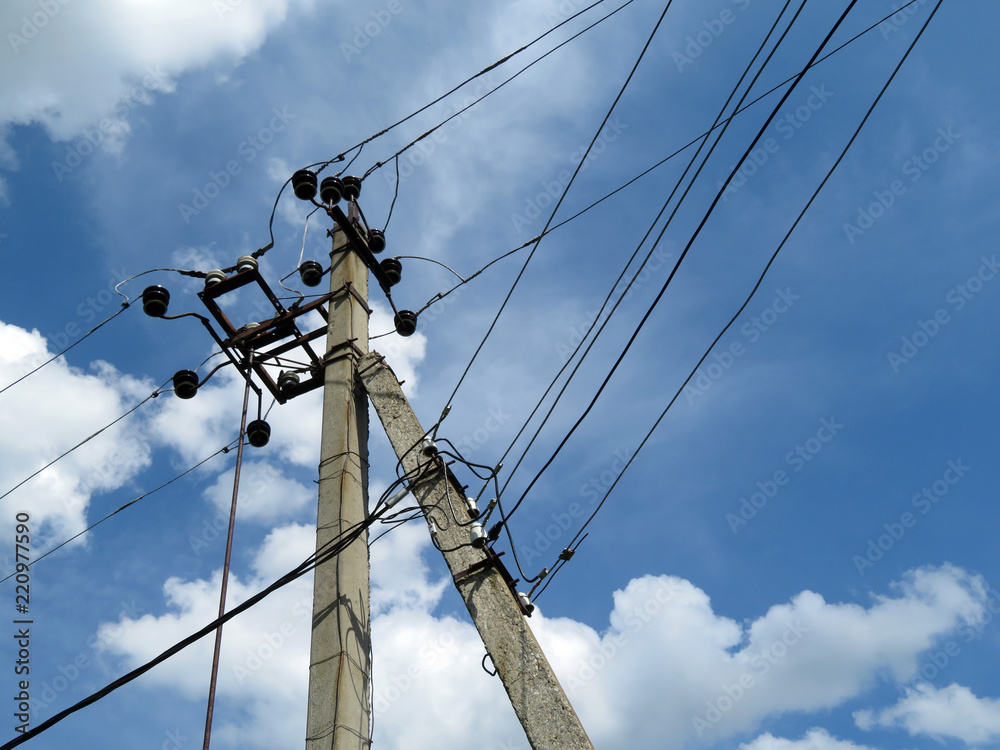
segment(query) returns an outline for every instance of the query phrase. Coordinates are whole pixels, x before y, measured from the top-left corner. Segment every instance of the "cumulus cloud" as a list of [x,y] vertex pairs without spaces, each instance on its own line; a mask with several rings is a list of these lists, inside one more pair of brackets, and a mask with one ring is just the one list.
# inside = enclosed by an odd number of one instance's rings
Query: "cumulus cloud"
[[284,20],[290,0],[228,0],[211,3],[189,0],[136,3],[125,0],[96,0],[84,4],[62,0],[8,0],[0,10],[0,26],[8,33],[0,55],[0,125],[41,123],[54,140],[68,140],[95,125],[111,143],[119,142],[129,131],[128,113],[139,103],[149,103],[155,93],[173,92],[176,78],[183,73],[222,61],[231,66],[263,43],[268,31]]
[[[306,684],[312,589],[311,575],[307,575],[278,590],[247,613],[225,624],[219,678],[216,734],[219,742],[262,747],[290,747],[289,736],[300,737],[305,722]],[[117,622],[102,624],[97,639],[106,653],[120,657],[130,669],[151,659],[168,646],[198,630],[218,615],[221,570],[207,580],[186,581],[170,577],[162,587],[168,612],[160,616],[124,617]],[[230,576],[226,609],[233,608],[307,558],[315,547],[315,529],[305,525],[289,525],[273,530],[256,553],[246,577]],[[150,684],[171,687],[192,700],[203,700],[207,687],[213,640],[210,635],[150,672],[147,678]],[[226,717],[229,710],[259,718],[246,722]]]
[[855,721],[860,728],[867,730],[879,727],[905,729],[911,736],[927,735],[937,740],[956,739],[973,746],[992,745],[1000,742],[1000,699],[978,698],[969,688],[955,684],[940,689],[925,683],[906,690],[906,695],[895,705],[877,712],[866,710],[854,713]]
[[[555,647],[555,661],[565,669],[562,681],[581,712],[606,717],[606,726],[594,725],[610,741],[617,727],[628,726],[630,739],[640,745],[658,744],[663,725],[676,727],[676,743],[694,738],[711,741],[756,728],[765,717],[788,712],[828,709],[864,692],[885,672],[904,680],[914,671],[917,659],[941,635],[982,616],[985,594],[982,580],[950,566],[914,570],[895,587],[895,597],[877,596],[871,606],[828,603],[818,593],[804,591],[744,626],[713,612],[707,594],[686,581],[669,577],[647,577],[634,580],[616,595],[609,628],[603,635],[581,628],[575,642],[584,651],[559,657],[569,646]],[[545,640],[547,620],[535,628]],[[576,623],[560,623],[563,628],[579,629]]]
[[[249,460],[244,463],[241,471],[237,512],[238,519],[272,524],[298,515],[302,510],[315,501],[316,490],[284,475],[282,469],[271,462],[260,460]],[[233,484],[235,468],[218,475],[215,482],[205,491],[205,496],[223,516],[228,517],[232,501]]]
[[826,730],[814,728],[808,731],[802,739],[796,740],[775,737],[769,733],[765,733],[749,743],[740,743],[740,750],[872,750],[866,746],[857,744],[851,741],[839,740],[831,736]]
[[[687,580],[668,576],[643,576],[616,592],[606,629],[536,610],[530,624],[596,745],[603,747],[679,747],[692,741],[712,742],[758,728],[766,717],[831,708],[864,693],[883,674],[906,678],[922,653],[940,636],[983,615],[983,581],[953,566],[913,570],[896,586],[892,596],[876,595],[869,606],[827,602],[817,593],[805,591],[744,625],[715,612],[707,594]],[[377,739],[416,750],[442,746],[461,748],[524,741],[499,681],[482,672],[483,645],[467,616],[437,612],[450,583],[420,559],[429,546],[424,525],[404,526],[375,545],[372,552],[372,625],[374,644],[374,706]],[[115,642],[118,653],[132,665],[150,657],[149,643],[166,643],[194,630],[210,616],[218,581],[172,581],[165,588],[169,613],[121,623],[128,636]],[[258,641],[238,633],[225,661],[230,671],[266,633],[277,633],[298,599],[310,595],[302,585],[283,593],[265,609],[247,614],[244,626]],[[237,686],[240,698],[276,711],[275,693],[304,701],[306,669],[294,674],[284,668],[269,677],[264,664],[259,678]],[[763,735],[744,747],[754,750],[842,750],[859,747],[815,729],[797,742]],[[158,678],[159,683],[189,690],[187,679],[197,657],[191,654]],[[236,599],[267,582],[260,565],[267,555],[262,551],[256,556],[258,570],[234,588]],[[307,660],[308,636],[302,633],[281,648],[291,661],[302,665]],[[287,532],[304,550],[312,539],[301,526]],[[259,744],[250,725],[239,735],[250,744]],[[273,716],[298,715],[291,702]],[[271,747],[294,746],[288,737]],[[254,712],[261,723],[272,719]]]
[[[154,383],[122,374],[106,362],[94,362],[87,371],[70,366],[60,357],[0,395],[0,423],[18,427],[0,432],[0,450],[5,458],[0,465],[0,483],[6,492],[88,436],[111,423],[156,389]],[[123,421],[94,438],[4,498],[3,525],[12,524],[16,510],[28,512],[36,529],[32,539],[35,550],[42,550],[81,531],[86,525],[86,511],[92,495],[118,488],[150,464],[150,445],[140,416]],[[38,333],[0,322],[0,384],[7,386],[53,356],[46,339]]]

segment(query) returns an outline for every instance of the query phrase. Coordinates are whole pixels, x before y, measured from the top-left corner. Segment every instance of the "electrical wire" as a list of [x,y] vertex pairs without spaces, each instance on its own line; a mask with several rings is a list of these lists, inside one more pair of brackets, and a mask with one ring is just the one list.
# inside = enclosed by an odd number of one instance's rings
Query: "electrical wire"
[[[644,236],[626,262],[597,313],[594,319],[602,321],[595,334],[592,326],[577,345],[571,355],[556,374],[519,431],[501,458],[505,459],[528,426],[563,373],[576,357],[583,345],[589,341],[583,354],[576,363],[509,475],[500,491],[502,495],[510,483],[583,363],[655,251],[659,240],[651,248],[621,293],[607,316],[603,316],[604,311],[635,258],[665,212],[708,141],[706,137],[691,158]],[[791,0],[786,1],[774,22],[720,109],[711,128],[706,133],[713,132],[773,35],[791,4]],[[664,225],[663,230],[669,227],[728,128],[728,121],[720,132],[702,160]],[[754,76],[743,95],[737,103],[737,109],[747,98],[774,55],[781,46],[804,7],[803,3]]]
[[[605,0],[597,0],[597,1],[575,13],[549,29],[525,45],[506,55],[475,74],[469,77],[432,101],[391,125],[365,139],[337,157],[332,161],[340,161],[349,153],[356,148],[360,149],[365,145],[382,136],[438,103],[468,84],[502,65],[533,46],[552,33],[598,5],[602,4]],[[617,10],[621,10],[635,0],[629,0]],[[610,17],[613,13],[605,17]]]
[[478,104],[486,98],[502,88],[532,67],[547,57],[631,4],[635,0],[628,0],[624,4],[576,34],[570,37],[522,68],[466,106],[460,109],[419,136],[411,141],[386,160],[377,162],[365,172],[362,179],[366,178],[390,161],[396,160],[398,170],[398,157],[418,143],[431,135],[446,124]]
[[[29,567],[36,564],[59,549],[85,534],[113,516],[184,477],[220,454],[228,452],[236,441],[235,440],[166,482],[126,503],[76,534],[65,540],[33,560],[27,563]],[[1,584],[15,575],[13,573],[0,580]]]
[[[673,1],[667,0],[666,5],[630,72],[597,130],[570,179],[560,196],[543,230],[543,235],[548,229],[591,151],[600,134],[635,74]],[[500,318],[540,244],[540,238],[532,248],[520,271],[514,281],[494,319],[464,370],[446,403],[446,409],[450,405]]]
[[79,339],[17,379],[0,389],[0,395],[40,370],[44,367],[65,354],[106,324],[128,309],[130,303],[126,300],[118,310],[110,316],[89,330]]
[[[845,157],[891,84],[941,6],[942,0],[937,0],[936,4],[875,98],[839,155],[809,199],[769,259],[754,285],[742,304],[710,344],[646,434],[635,451],[618,474],[594,510],[565,549],[571,549],[586,529],[603,506],[605,502],[680,395],[718,343],[745,310],[761,286],[766,275],[796,228]],[[554,567],[546,582],[537,595],[536,599],[542,595],[554,576],[567,560],[560,560]]]
[[152,393],[148,396],[136,404],[123,414],[64,452],[8,490],[0,496],[0,500],[5,498],[23,485],[49,468],[60,460],[116,424],[130,415],[148,401],[156,397],[164,390],[167,383],[172,382],[168,380]]
[[[459,283],[445,291],[437,293],[422,307],[416,311],[417,315],[475,278],[496,263],[533,244],[548,234],[568,224],[633,184],[699,142],[712,132],[707,130],[626,182],[566,219],[551,226],[545,231],[497,257]],[[906,8],[924,0],[910,0],[897,10],[883,17],[815,61],[810,67],[815,67],[828,59],[865,35],[871,32]],[[797,74],[786,79],[737,109],[733,114],[717,123],[714,128],[726,126],[731,120],[780,89],[795,79]]]
[[392,201],[391,201],[387,217],[382,230],[384,233],[388,228],[396,202],[398,198],[400,184],[399,167],[399,160],[397,156],[394,160],[395,172],[394,191]]
[[207,274],[201,271],[171,268],[155,268],[149,269],[122,280],[115,285],[114,289],[116,293],[125,298],[125,304],[130,303],[130,298],[118,288],[128,282],[145,275],[156,272],[175,272],[179,274],[196,278],[205,278]]
[[[513,514],[522,503],[533,486],[554,461],[568,441],[589,414],[661,299],[675,276],[678,269],[708,221],[737,172],[762,137],[782,106],[804,77],[810,66],[819,56],[823,49],[839,28],[859,0],[852,0],[809,60],[810,64],[806,65],[775,107],[725,181],[721,186],[711,204],[689,239],[677,262],[662,287],[645,313],[595,395],[581,415],[562,439],[553,453],[525,489],[508,515]],[[664,235],[662,230],[656,242]]]
[[131,682],[199,640],[230,620],[249,609],[274,592],[324,563],[334,558],[355,541],[378,519],[372,516],[347,529],[338,537],[327,544],[294,569],[242,603],[175,644],[151,660],[113,681],[96,692],[31,728],[16,738],[0,746],[0,750],[10,750],[44,732],[73,714],[100,700],[121,687]]

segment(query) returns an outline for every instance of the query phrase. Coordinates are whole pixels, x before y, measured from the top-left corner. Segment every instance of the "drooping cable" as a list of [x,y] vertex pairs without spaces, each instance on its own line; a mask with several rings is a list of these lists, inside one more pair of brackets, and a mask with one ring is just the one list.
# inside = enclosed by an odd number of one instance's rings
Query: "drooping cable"
[[[59,549],[85,534],[113,516],[184,477],[217,456],[230,450],[233,443],[230,443],[157,487],[136,497],[69,538],[60,543],[28,563],[29,567],[36,564]],[[16,574],[12,573],[6,577],[0,580],[1,584]]]
[[[803,79],[810,66],[819,56],[826,45],[839,28],[856,4],[858,0],[852,0],[838,19],[790,87],[775,107],[725,181],[719,188],[715,197],[686,244],[677,262],[655,298],[648,308],[596,393],[583,412],[560,442],[555,450],[536,475],[529,483],[508,515],[513,514],[522,503],[532,488],[541,476],[551,465],[569,440],[589,414],[634,343],[642,329],[668,288],[681,264],[710,218],[732,180],[746,159],[756,146],[785,102]],[[664,228],[657,239],[657,243],[663,235]]]
[[136,404],[123,414],[64,452],[8,490],[0,496],[0,500],[5,498],[19,488],[71,453],[116,424],[129,416],[147,402],[156,397],[163,391],[167,383],[172,382],[168,380],[156,390]]
[[37,372],[72,349],[106,324],[115,318],[129,307],[130,303],[127,300],[116,312],[92,328],[77,340],[17,379],[0,389],[0,395]]
[[[570,179],[560,196],[547,221],[542,234],[548,230],[565,198],[586,161],[589,154],[614,110],[627,89],[661,25],[674,0],[668,0],[665,6],[631,70],[602,121]],[[446,409],[450,405],[499,320],[539,246],[541,242],[540,238],[532,248],[486,333],[474,352],[446,403]]]
[[394,160],[395,174],[394,189],[393,196],[386,219],[382,229],[383,234],[388,228],[399,193],[400,182],[399,167],[399,160],[397,156]]
[[[629,293],[632,286],[655,251],[659,240],[654,243],[606,317],[603,314],[615,291],[642,247],[654,230],[701,153],[708,140],[707,135],[691,158],[644,236],[626,262],[594,318],[601,321],[595,333],[593,327],[584,335],[570,356],[556,374],[500,460],[505,459],[528,426],[563,373],[570,365],[586,342],[587,346],[549,407],[546,414],[509,474],[500,493],[505,491],[572,381],[606,327]],[[718,126],[726,111],[773,35],[791,4],[791,0],[786,0],[774,22],[721,107],[708,133],[712,133]],[[687,185],[666,221],[660,235],[669,227],[727,130],[732,118],[728,118]],[[791,30],[804,7],[803,2],[751,81],[736,106],[737,111],[744,102]]]
[[[595,517],[632,463],[701,366],[721,339],[742,314],[758,291],[766,275],[796,228],[845,157],[891,84],[941,6],[942,0],[937,0],[936,4],[875,98],[839,155],[794,221],[771,256],[743,303],[713,340],[655,421],[584,524],[566,547],[571,549]],[[562,568],[566,561],[561,559],[554,566],[550,575],[536,596],[536,601],[550,584],[555,574]]]

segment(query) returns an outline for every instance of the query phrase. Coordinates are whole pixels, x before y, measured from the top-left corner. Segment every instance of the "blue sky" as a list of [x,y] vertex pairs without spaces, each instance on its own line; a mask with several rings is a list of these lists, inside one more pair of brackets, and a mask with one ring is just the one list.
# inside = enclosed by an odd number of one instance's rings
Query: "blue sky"
[[[698,368],[698,359],[738,309],[937,4],[859,0],[826,49],[897,13],[809,71],[779,107],[786,85],[735,116],[654,247],[689,180],[656,219],[696,150],[693,146],[540,241],[497,325],[457,392],[441,431],[471,462],[504,465],[500,477],[510,530],[527,576],[549,566],[615,482],[573,560],[551,580],[530,622],[597,747],[774,750],[975,748],[999,745],[1000,569],[993,553],[998,290],[995,107],[992,2],[943,3],[884,96],[779,253],[745,310]],[[0,388],[74,342],[68,354],[0,394],[0,492],[5,492],[214,352],[212,340],[195,320],[155,321],[134,304],[89,337],[83,334],[121,308],[115,284],[154,268],[211,270],[264,246],[277,191],[297,168],[330,159],[401,119],[586,6],[573,0],[504,3],[318,2],[311,0],[149,1],[9,0],[0,11],[0,285]],[[541,233],[564,190],[558,224],[706,133],[784,5],[753,0],[674,0],[605,126],[601,126],[664,8],[637,0],[538,63],[399,157],[397,151],[617,5],[603,3],[363,148],[348,173],[366,173],[360,203],[372,226],[386,226],[387,255],[405,257],[396,305],[415,310],[458,280],[443,264],[465,277]],[[217,606],[234,457],[230,452],[136,503],[31,568],[31,725],[73,704],[212,620]],[[483,648],[422,523],[400,526],[371,547],[376,747],[528,748],[500,684],[480,669]],[[16,514],[29,513],[34,557],[230,444],[237,437],[243,385],[223,369],[189,402],[165,392],[0,500],[5,575],[13,571]],[[304,734],[311,579],[303,577],[226,626],[213,747],[301,747]],[[319,393],[271,409],[272,443],[247,454],[229,593],[232,607],[306,559],[314,542]],[[211,653],[208,639],[29,742],[33,747],[188,748],[201,742]],[[376,338],[426,426],[436,421],[528,256],[530,246],[497,263],[421,315],[416,336]],[[284,191],[261,268],[273,286],[304,257],[325,260],[328,224]],[[808,3],[752,87],[751,100],[800,72],[849,3]],[[505,455],[548,386],[594,323],[607,324],[519,466],[539,416]],[[133,301],[149,283],[169,287],[172,312],[203,311],[198,280],[159,270],[121,285]],[[541,470],[591,401],[697,231],[696,239],[593,408],[545,471]],[[373,418],[371,489],[375,497],[393,480],[395,460]],[[372,336],[393,330],[386,300],[373,293]],[[16,694],[15,646],[3,644],[5,695]],[[613,302],[636,277],[613,316],[600,307],[638,246]],[[626,472],[622,468],[678,390],[679,395]],[[6,613],[16,619],[14,579],[3,582]],[[735,167],[740,168],[700,231],[699,225]],[[255,313],[247,294],[231,308],[238,317]],[[12,700],[3,737],[16,736]]]

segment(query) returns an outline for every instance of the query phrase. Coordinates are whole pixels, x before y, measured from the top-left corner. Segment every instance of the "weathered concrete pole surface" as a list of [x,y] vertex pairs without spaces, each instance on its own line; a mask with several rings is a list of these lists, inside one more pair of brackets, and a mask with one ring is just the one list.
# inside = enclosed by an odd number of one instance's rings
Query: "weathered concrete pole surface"
[[[368,315],[367,310],[368,270],[356,253],[352,251],[342,230],[334,229],[330,289],[336,293],[329,305],[327,345],[317,524],[317,551],[367,518],[368,455],[368,412],[365,394],[356,381],[357,350],[368,352]],[[306,739],[306,750],[367,750],[369,746],[370,700],[370,644],[368,532],[315,570]],[[346,289],[345,282],[358,293],[357,298]]]
[[480,634],[533,750],[592,750],[593,746],[582,725],[525,619],[515,598],[501,575],[492,564],[480,565],[486,558],[485,551],[470,546],[469,528],[455,523],[465,511],[459,490],[439,467],[429,471],[431,460],[421,454],[419,445],[424,433],[394,374],[377,353],[373,352],[361,358],[358,368],[360,379],[407,474],[420,477],[410,487],[426,517],[435,520],[437,540],[460,593]]

